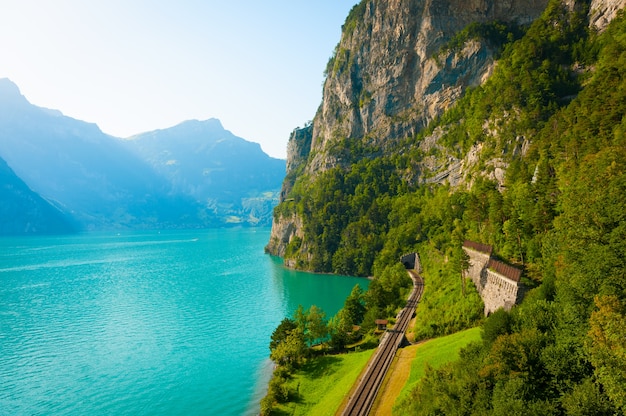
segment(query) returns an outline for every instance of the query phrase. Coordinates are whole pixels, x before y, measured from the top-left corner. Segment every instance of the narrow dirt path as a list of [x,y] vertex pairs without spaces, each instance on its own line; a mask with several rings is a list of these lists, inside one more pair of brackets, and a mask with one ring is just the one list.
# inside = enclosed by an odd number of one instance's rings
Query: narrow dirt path
[[416,356],[419,345],[412,345],[399,349],[389,371],[374,405],[369,415],[380,416],[392,416],[392,407],[400,394],[410,375],[412,362]]

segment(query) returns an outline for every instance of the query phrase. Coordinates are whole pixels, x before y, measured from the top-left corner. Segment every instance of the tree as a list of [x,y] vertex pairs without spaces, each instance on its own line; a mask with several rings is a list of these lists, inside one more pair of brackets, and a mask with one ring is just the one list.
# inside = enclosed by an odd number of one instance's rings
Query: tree
[[268,394],[261,400],[260,405],[260,415],[263,416],[267,416],[271,415],[274,407],[274,403],[276,400],[274,396],[268,390]]
[[299,328],[301,329],[303,333],[307,333],[308,319],[308,311],[305,311],[303,306],[300,304],[294,313],[294,315],[293,319],[298,327]]
[[308,311],[307,324],[307,331],[306,335],[308,344],[312,344],[319,341],[324,342],[328,337],[328,325],[326,321],[326,315],[324,311],[320,308],[313,304]]
[[505,335],[510,333],[512,328],[512,319],[510,314],[503,309],[500,308],[490,315],[483,325],[481,335],[484,343],[489,346],[501,335]]
[[303,306],[300,304],[294,314],[294,321],[297,327],[301,330],[304,335],[307,345],[312,345],[316,342],[322,342],[326,340],[328,336],[328,326],[326,320],[326,316],[324,311],[316,305],[312,305],[308,310],[304,310]]
[[357,283],[353,288],[350,294],[346,299],[344,305],[343,312],[347,321],[350,325],[359,325],[362,321],[366,311],[364,302],[363,291]]
[[617,408],[626,414],[626,306],[615,296],[596,296],[595,303],[597,310],[593,312],[590,320],[591,328],[588,334],[589,339],[588,348],[594,368],[594,374],[602,385],[607,395]]
[[454,222],[455,227],[452,236],[453,251],[452,253],[453,269],[460,277],[461,281],[462,293],[464,297],[466,293],[465,280],[465,272],[470,268],[470,259],[469,257],[462,247],[464,239],[464,231],[460,220],[456,219]]
[[562,398],[563,407],[568,416],[577,416],[612,415],[617,413],[612,407],[605,395],[599,390],[599,385],[594,382],[589,378],[577,385]]
[[402,296],[402,290],[411,286],[411,280],[404,266],[400,262],[396,262],[384,268],[376,278],[371,281],[367,291],[363,295],[363,299],[367,308],[377,308],[381,310],[386,310],[391,313],[395,313],[394,311],[404,300]]
[[268,396],[273,398],[280,403],[284,403],[288,401],[290,396],[290,392],[288,387],[286,378],[275,375],[270,381],[268,387]]
[[288,332],[286,338],[273,349],[270,354],[270,358],[279,365],[283,365],[289,368],[298,368],[305,360],[308,354],[308,349],[304,337],[304,335],[300,328],[296,327],[296,328]]
[[363,320],[361,324],[361,330],[365,333],[375,330],[377,327],[376,320],[385,317],[382,311],[375,305],[368,307]]
[[330,338],[329,342],[330,348],[337,351],[343,349],[350,342],[352,333],[354,326],[345,309],[341,309],[329,322],[328,326]]
[[279,344],[286,340],[290,332],[298,327],[294,320],[285,317],[277,327],[274,331],[271,336],[271,340],[269,345],[270,351],[276,350]]

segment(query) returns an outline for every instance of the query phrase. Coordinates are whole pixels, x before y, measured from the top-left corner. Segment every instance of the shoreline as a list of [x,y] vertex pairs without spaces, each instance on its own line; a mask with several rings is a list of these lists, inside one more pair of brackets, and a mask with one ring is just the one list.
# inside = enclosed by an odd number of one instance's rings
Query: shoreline
[[260,414],[260,403],[263,398],[267,394],[270,381],[274,371],[274,363],[266,356],[259,365],[256,372],[256,382],[252,394],[250,398],[250,402],[244,414],[246,416],[256,416]]

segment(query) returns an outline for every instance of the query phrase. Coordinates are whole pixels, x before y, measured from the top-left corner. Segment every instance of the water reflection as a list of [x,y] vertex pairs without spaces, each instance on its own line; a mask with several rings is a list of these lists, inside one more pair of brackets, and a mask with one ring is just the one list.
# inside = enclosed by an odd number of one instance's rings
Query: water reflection
[[314,304],[324,310],[328,318],[334,316],[343,306],[345,299],[350,293],[356,283],[365,291],[369,284],[369,280],[364,278],[325,274],[318,274],[292,270],[284,267],[281,258],[272,257],[272,265],[273,287],[283,306],[283,310],[287,316],[291,316],[300,304],[306,309]]

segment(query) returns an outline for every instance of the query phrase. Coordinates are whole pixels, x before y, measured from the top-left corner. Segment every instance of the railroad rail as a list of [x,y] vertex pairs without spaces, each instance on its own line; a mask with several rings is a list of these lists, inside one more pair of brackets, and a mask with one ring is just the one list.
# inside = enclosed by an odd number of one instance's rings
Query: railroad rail
[[350,397],[346,406],[341,414],[343,416],[364,416],[368,414],[371,409],[382,382],[392,362],[396,352],[403,340],[405,332],[423,292],[423,281],[416,271],[412,270],[408,270],[413,282],[413,289],[408,298],[406,305],[398,314],[395,325],[391,330],[387,330],[383,336],[377,350],[369,363],[362,377],[359,381],[356,389]]

